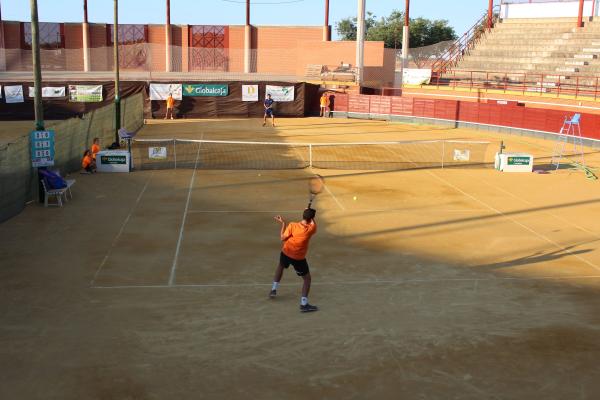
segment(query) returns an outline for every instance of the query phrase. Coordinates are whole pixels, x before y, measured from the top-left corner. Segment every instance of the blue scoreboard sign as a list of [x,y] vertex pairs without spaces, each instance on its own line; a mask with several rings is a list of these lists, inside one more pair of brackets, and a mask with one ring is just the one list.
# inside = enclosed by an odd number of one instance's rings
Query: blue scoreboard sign
[[31,151],[32,167],[46,167],[54,165],[55,147],[55,132],[52,130],[46,130],[44,131],[33,131],[30,135]]

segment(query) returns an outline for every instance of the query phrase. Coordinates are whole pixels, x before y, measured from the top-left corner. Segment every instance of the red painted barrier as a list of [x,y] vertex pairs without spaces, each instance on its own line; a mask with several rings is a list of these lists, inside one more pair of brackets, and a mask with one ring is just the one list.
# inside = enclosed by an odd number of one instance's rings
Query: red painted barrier
[[[370,113],[374,114],[410,116],[466,122],[558,133],[566,117],[571,117],[575,112],[535,108],[527,108],[515,102],[507,102],[497,101],[486,103],[465,102],[450,100],[426,99],[410,97],[388,96],[380,96],[336,94],[335,111],[359,113],[365,114]],[[600,139],[600,115],[581,113],[582,117],[581,127],[584,138]]]

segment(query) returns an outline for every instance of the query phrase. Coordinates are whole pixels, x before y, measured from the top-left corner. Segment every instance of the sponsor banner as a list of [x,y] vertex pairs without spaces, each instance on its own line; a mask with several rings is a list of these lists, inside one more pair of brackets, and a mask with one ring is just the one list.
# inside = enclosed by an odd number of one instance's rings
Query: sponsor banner
[[[65,97],[66,95],[66,91],[65,87],[42,87],[42,97],[45,98],[56,98]],[[33,87],[29,87],[29,97],[34,97],[35,95],[35,88]]]
[[4,90],[6,101],[6,103],[20,103],[24,102],[23,87],[20,85],[17,85],[13,86],[6,86],[5,85]]
[[69,101],[74,102],[101,102],[103,99],[103,85],[69,85]]
[[454,161],[465,162],[469,161],[470,159],[470,150],[463,150],[455,149],[454,151],[454,155],[453,157]]
[[183,84],[183,96],[194,97],[221,97],[228,96],[228,84]]
[[127,165],[127,156],[125,155],[101,155],[101,164],[122,165]]
[[161,84],[151,83],[149,88],[150,100],[166,100],[171,92],[174,100],[182,101],[182,84]]
[[414,85],[420,85],[429,84],[431,79],[431,69],[417,69],[403,68],[403,84]]
[[258,85],[242,85],[242,101],[247,102],[257,102],[259,99],[259,92]]
[[32,167],[36,168],[39,167],[48,167],[54,165],[55,145],[55,132],[51,129],[46,131],[33,131],[30,133],[31,153]]
[[290,102],[294,101],[294,86],[273,86],[267,85],[266,88],[265,99],[268,94],[271,94],[272,99],[277,102]]
[[149,159],[160,160],[166,160],[167,158],[167,148],[165,147],[149,147],[148,150],[149,155]]
[[522,157],[508,157],[507,162],[508,165],[522,165],[529,166],[531,163],[531,159],[530,157],[526,157],[520,156]]

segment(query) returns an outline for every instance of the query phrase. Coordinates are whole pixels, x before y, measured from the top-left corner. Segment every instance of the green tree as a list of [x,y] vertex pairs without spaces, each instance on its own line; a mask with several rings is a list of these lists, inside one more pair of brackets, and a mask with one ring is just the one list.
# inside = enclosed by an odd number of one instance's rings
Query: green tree
[[[357,36],[357,18],[355,17],[353,18],[347,18],[337,22],[336,25],[336,29],[337,33],[341,36],[342,40],[355,41]],[[368,11],[365,20],[365,25],[367,33],[371,29],[376,22],[373,14]]]
[[[403,34],[404,18],[404,13],[394,9],[389,16],[378,18],[369,12],[366,19],[366,39],[372,41],[383,41],[386,48],[401,48]],[[448,20],[431,20],[423,18],[411,19],[410,28],[410,37],[409,42],[411,47],[421,47],[444,41],[453,40],[457,38],[456,34],[453,28],[448,25]],[[356,40],[356,18],[346,18],[337,22],[336,29],[342,40]]]

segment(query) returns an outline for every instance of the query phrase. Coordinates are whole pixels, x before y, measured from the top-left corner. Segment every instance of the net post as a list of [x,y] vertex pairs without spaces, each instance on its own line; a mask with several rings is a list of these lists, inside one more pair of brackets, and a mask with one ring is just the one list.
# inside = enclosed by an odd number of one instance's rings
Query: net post
[[177,158],[176,143],[176,139],[173,139],[173,143],[174,161],[174,169],[177,169]]
[[313,166],[312,148],[312,144],[309,144],[309,167],[312,168]]
[[445,140],[443,140],[442,143],[442,157],[441,166],[442,170],[444,168],[445,154]]

